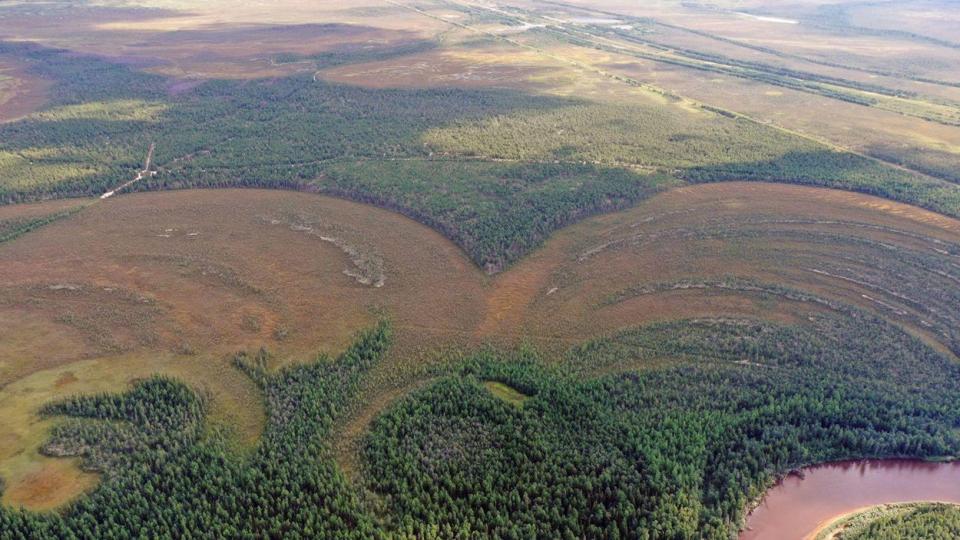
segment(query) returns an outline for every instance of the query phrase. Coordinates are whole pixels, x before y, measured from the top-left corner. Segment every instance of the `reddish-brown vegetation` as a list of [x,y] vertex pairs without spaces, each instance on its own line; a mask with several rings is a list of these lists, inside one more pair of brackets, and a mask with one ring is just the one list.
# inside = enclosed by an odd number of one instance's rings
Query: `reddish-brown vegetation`
[[[240,441],[254,441],[262,422],[253,387],[227,363],[230,352],[267,346],[282,361],[306,359],[316,351],[342,349],[354,332],[384,315],[394,319],[396,342],[387,360],[372,373],[366,406],[345,422],[344,434],[354,440],[380,408],[424,378],[423,366],[435,359],[431,351],[458,349],[484,342],[533,341],[556,353],[584,339],[649,322],[691,317],[747,317],[792,322],[829,307],[818,303],[737,288],[709,287],[710,283],[730,278],[774,285],[857,306],[890,319],[946,350],[949,340],[925,310],[934,305],[904,301],[917,292],[883,268],[875,272],[863,266],[882,244],[956,264],[960,222],[916,208],[854,193],[773,184],[729,183],[673,189],[626,211],[592,218],[560,231],[540,249],[495,278],[484,275],[453,244],[429,228],[386,210],[310,194],[257,190],[187,191],[128,195],[107,200],[0,247],[0,384],[22,386],[25,393],[0,405],[27,419],[52,396],[112,388],[156,370],[176,374],[214,398],[214,418],[236,427]],[[15,458],[39,443],[46,426],[17,421],[22,433],[0,445],[0,467],[11,482],[6,501],[30,504],[33,476],[54,465],[62,478],[57,491],[81,482],[47,460],[22,464]],[[63,207],[63,201],[1,209],[0,218]],[[639,287],[673,282],[708,284],[632,294]],[[916,321],[929,319],[935,324],[927,328]],[[30,474],[9,474],[19,466]]]
[[27,72],[24,65],[16,59],[0,55],[0,122],[10,121],[24,116],[40,108],[46,101],[51,82]]

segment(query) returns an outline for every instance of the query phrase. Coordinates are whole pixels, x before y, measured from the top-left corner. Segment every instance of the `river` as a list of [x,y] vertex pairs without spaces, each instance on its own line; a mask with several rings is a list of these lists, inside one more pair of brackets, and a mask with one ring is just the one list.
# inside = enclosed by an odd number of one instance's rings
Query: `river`
[[761,504],[747,517],[747,529],[739,535],[740,540],[801,540],[826,522],[857,509],[884,503],[930,501],[960,503],[960,462],[937,463],[909,460],[862,460],[831,463],[805,468],[802,475],[793,474],[786,477],[767,492]]

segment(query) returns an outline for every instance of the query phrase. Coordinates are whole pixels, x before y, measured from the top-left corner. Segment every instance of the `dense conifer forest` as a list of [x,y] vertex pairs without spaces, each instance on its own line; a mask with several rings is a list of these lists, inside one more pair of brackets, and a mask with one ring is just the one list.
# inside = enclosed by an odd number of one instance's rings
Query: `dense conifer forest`
[[953,505],[933,504],[919,506],[901,514],[882,517],[855,531],[845,532],[841,538],[845,540],[917,540],[933,538],[955,538],[960,536],[960,509]]
[[745,510],[778,475],[805,464],[858,456],[935,458],[956,455],[960,447],[955,427],[960,421],[960,368],[913,337],[869,315],[851,309],[848,315],[821,315],[795,326],[731,319],[687,320],[641,327],[573,347],[561,362],[548,362],[531,348],[508,351],[489,348],[436,368],[434,383],[404,398],[377,420],[362,445],[362,473],[349,483],[332,459],[330,434],[364,378],[389,346],[390,326],[384,323],[366,332],[336,360],[322,357],[310,364],[272,371],[269,353],[239,354],[234,363],[261,387],[269,423],[257,450],[245,457],[230,451],[217,433],[204,429],[204,399],[181,383],[163,376],[144,380],[124,394],[76,397],[47,405],[43,414],[65,418],[43,450],[53,456],[82,456],[84,467],[104,473],[101,486],[57,515],[4,509],[0,514],[0,528],[8,538],[125,538],[131,535],[162,536],[173,529],[194,537],[494,537],[512,538],[557,537],[729,538],[738,528]]
[[[151,173],[124,189],[135,190],[198,187],[273,187],[317,191],[392,208],[434,227],[462,246],[478,265],[496,273],[540,243],[549,232],[582,217],[632,204],[660,189],[687,181],[755,180],[789,182],[847,189],[912,203],[950,215],[960,215],[960,189],[955,184],[893,168],[854,154],[846,153],[748,121],[701,110],[695,113],[644,101],[605,104],[508,90],[421,89],[369,89],[326,83],[305,75],[252,81],[210,81],[180,93],[170,92],[168,80],[101,60],[37,46],[5,43],[0,52],[26,57],[35,73],[57,80],[52,101],[42,111],[0,127],[0,200],[6,203],[65,196],[98,196],[134,178],[151,144],[156,146]],[[357,51],[340,51],[347,63]]]
[[269,374],[263,371],[263,354],[237,357],[237,364],[260,384],[269,416],[269,426],[255,454],[242,458],[229,451],[216,434],[204,435],[204,401],[181,383],[160,376],[143,381],[126,394],[77,397],[47,406],[44,414],[67,416],[70,420],[55,431],[44,451],[55,456],[82,456],[85,467],[104,473],[102,485],[61,514],[38,514],[8,509],[0,510],[0,536],[7,538],[100,538],[169,537],[176,530],[181,537],[210,538],[313,538],[322,537],[369,538],[375,535],[374,522],[328,456],[327,435],[336,416],[353,393],[362,374],[378,361],[389,341],[389,326],[383,324],[360,335],[354,345],[335,360],[321,356],[314,363]]

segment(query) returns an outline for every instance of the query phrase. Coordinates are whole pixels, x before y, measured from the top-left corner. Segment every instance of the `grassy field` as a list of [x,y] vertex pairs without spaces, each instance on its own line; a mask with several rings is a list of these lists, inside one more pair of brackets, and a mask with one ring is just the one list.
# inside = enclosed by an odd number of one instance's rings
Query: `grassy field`
[[[287,0],[267,11],[257,6],[239,6],[225,2],[210,2],[200,6],[187,2],[149,2],[138,5],[95,5],[68,0],[41,4],[21,3],[3,8],[7,16],[0,23],[3,35],[13,41],[28,40],[57,45],[84,53],[111,57],[184,82],[216,78],[243,79],[287,76],[304,71],[305,64],[281,61],[288,55],[320,55],[333,51],[363,48],[370,43],[378,43],[391,48],[434,37],[444,30],[443,26],[419,20],[402,10],[387,10],[391,17],[382,17],[384,6],[378,2],[352,1],[349,6],[320,5],[302,0]],[[69,24],[70,34],[65,41],[64,24]]]
[[516,407],[522,407],[525,401],[530,397],[504,383],[493,381],[485,381],[483,384],[494,396]]

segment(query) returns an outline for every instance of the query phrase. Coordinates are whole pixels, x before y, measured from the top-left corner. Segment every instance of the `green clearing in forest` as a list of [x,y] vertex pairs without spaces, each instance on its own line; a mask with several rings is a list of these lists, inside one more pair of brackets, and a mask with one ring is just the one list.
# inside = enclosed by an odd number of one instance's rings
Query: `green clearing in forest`
[[524,402],[531,397],[503,383],[496,381],[485,381],[483,384],[494,396],[516,407],[523,407]]

